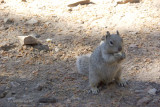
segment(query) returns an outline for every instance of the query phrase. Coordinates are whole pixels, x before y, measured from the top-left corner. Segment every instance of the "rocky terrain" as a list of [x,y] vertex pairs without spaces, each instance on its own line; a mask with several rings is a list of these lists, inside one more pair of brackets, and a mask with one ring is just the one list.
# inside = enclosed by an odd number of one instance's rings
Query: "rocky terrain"
[[[118,3],[125,0],[92,0],[87,4],[70,7],[68,5],[68,0],[0,0],[0,107],[52,107],[50,106],[59,107],[109,107],[160,107],[160,3],[155,0],[142,0],[137,3],[128,2]],[[107,30],[114,34],[117,29],[120,33],[124,40],[124,46],[127,57],[123,64],[123,78],[127,80],[129,84],[125,87],[118,87],[115,83],[103,87],[98,95],[93,95],[89,93],[88,81],[88,77],[78,74],[75,65],[76,57],[80,55],[92,52],[97,47]],[[18,36],[25,36],[27,35],[33,35],[41,44],[31,45],[22,45],[19,40]]]

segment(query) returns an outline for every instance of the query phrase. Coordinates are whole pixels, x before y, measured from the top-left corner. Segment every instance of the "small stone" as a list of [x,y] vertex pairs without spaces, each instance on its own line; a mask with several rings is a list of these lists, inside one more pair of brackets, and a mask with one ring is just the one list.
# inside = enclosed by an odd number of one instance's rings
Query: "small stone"
[[26,36],[18,36],[19,39],[21,44],[24,45],[31,45],[40,44],[40,42],[34,37],[30,35]]
[[141,1],[139,0],[117,0],[117,2],[116,0],[117,4],[121,4],[130,3],[139,3]]
[[0,2],[3,3],[5,3],[4,0],[1,0]]
[[94,102],[89,102],[85,105],[88,107],[91,107],[97,104]]
[[50,38],[46,39],[47,42],[52,42],[52,39],[48,39]]
[[141,98],[139,101],[138,99],[137,106],[138,106],[146,104],[150,102],[151,100],[152,99],[148,97],[145,97]]
[[8,101],[12,101],[15,100],[15,97],[11,97],[7,98]]
[[134,32],[130,32],[130,34],[134,35],[139,33],[136,31],[132,31]]
[[5,18],[4,21],[6,24],[10,24],[14,22],[13,19],[7,18]]
[[7,92],[5,90],[4,92],[0,92],[0,98],[4,98],[7,94]]
[[40,98],[38,102],[41,103],[56,103],[57,101],[57,99],[53,98]]
[[26,0],[22,0],[22,2],[28,2]]
[[130,43],[129,48],[136,48],[139,47],[135,44],[131,44]]
[[42,91],[45,86],[45,83],[39,83],[35,88],[35,90]]
[[90,2],[90,0],[71,0],[69,4],[68,3],[68,7],[73,7],[78,5],[81,4],[82,5],[91,3]]
[[57,47],[55,47],[55,51],[58,52],[59,50],[59,48]]
[[71,7],[67,8],[67,10],[71,12],[72,11],[73,11]]
[[157,89],[153,88],[153,89],[148,90],[148,93],[152,95],[156,95]]
[[26,20],[26,24],[33,25],[38,23],[38,20],[34,18],[31,19],[27,21]]
[[15,82],[11,82],[11,85],[14,87],[16,87],[20,85],[19,83]]
[[145,91],[143,90],[135,90],[135,93],[143,93]]
[[52,22],[45,22],[45,25],[49,26],[51,23]]

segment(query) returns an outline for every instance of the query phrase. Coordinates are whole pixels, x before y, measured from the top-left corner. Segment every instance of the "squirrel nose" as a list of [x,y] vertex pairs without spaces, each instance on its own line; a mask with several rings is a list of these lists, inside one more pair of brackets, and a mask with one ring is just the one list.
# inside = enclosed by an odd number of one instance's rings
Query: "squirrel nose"
[[121,51],[122,49],[122,47],[120,45],[118,48],[118,51]]

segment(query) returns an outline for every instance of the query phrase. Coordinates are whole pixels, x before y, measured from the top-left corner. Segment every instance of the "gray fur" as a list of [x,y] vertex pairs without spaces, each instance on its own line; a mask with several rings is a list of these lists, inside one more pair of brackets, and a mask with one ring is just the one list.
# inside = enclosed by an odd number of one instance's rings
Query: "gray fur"
[[[114,80],[119,84],[122,85],[124,85],[124,82],[123,84],[120,77],[121,75],[121,61],[125,58],[125,54],[123,51],[123,43],[122,39],[119,35],[119,32],[116,33],[118,34],[112,34],[112,35],[108,32],[107,31],[106,40],[103,42],[95,49],[91,55],[91,56],[84,55],[79,57],[77,60],[76,65],[77,63],[78,72],[82,74],[88,75],[89,72],[89,82],[91,89],[92,93],[96,94],[99,91],[97,87],[100,82],[103,82],[107,84]],[[122,54],[118,54],[119,51],[122,51]],[[120,48],[121,46],[122,48],[122,49]]]

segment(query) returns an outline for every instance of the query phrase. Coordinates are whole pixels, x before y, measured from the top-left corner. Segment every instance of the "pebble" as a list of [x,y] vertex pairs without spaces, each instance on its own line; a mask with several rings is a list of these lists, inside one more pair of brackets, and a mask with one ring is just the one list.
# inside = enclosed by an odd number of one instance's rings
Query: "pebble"
[[27,21],[26,20],[26,24],[33,25],[33,24],[37,24],[38,22],[38,20],[34,18],[31,19]]
[[4,98],[7,94],[7,92],[5,90],[4,92],[0,92],[0,98]]
[[152,99],[148,97],[145,97],[141,98],[141,99],[137,101],[137,106],[143,105],[149,103],[151,100]]
[[42,83],[38,84],[35,88],[35,90],[42,91],[45,86],[45,83]]
[[152,95],[156,95],[157,89],[153,88],[153,89],[148,90],[148,93]]
[[82,5],[90,3],[90,0],[71,0],[69,4],[68,3],[68,7],[72,7],[76,6],[80,4]]
[[131,44],[130,43],[129,48],[136,48],[139,47],[135,44]]
[[15,82],[11,82],[11,85],[14,87],[16,87],[20,85],[19,83]]
[[6,24],[10,24],[14,22],[13,20],[9,18],[5,18],[4,21]]
[[40,98],[38,102],[41,103],[56,103],[57,101],[57,99],[53,98]]
[[22,0],[22,2],[28,2],[26,0]]
[[52,40],[53,39],[48,39],[50,38],[46,39],[47,42],[51,42]]
[[7,98],[8,101],[12,101],[15,100],[15,97],[11,97]]
[[135,90],[135,93],[143,93],[145,91],[143,90]]
[[57,47],[55,47],[55,51],[58,52],[59,50],[59,48]]

